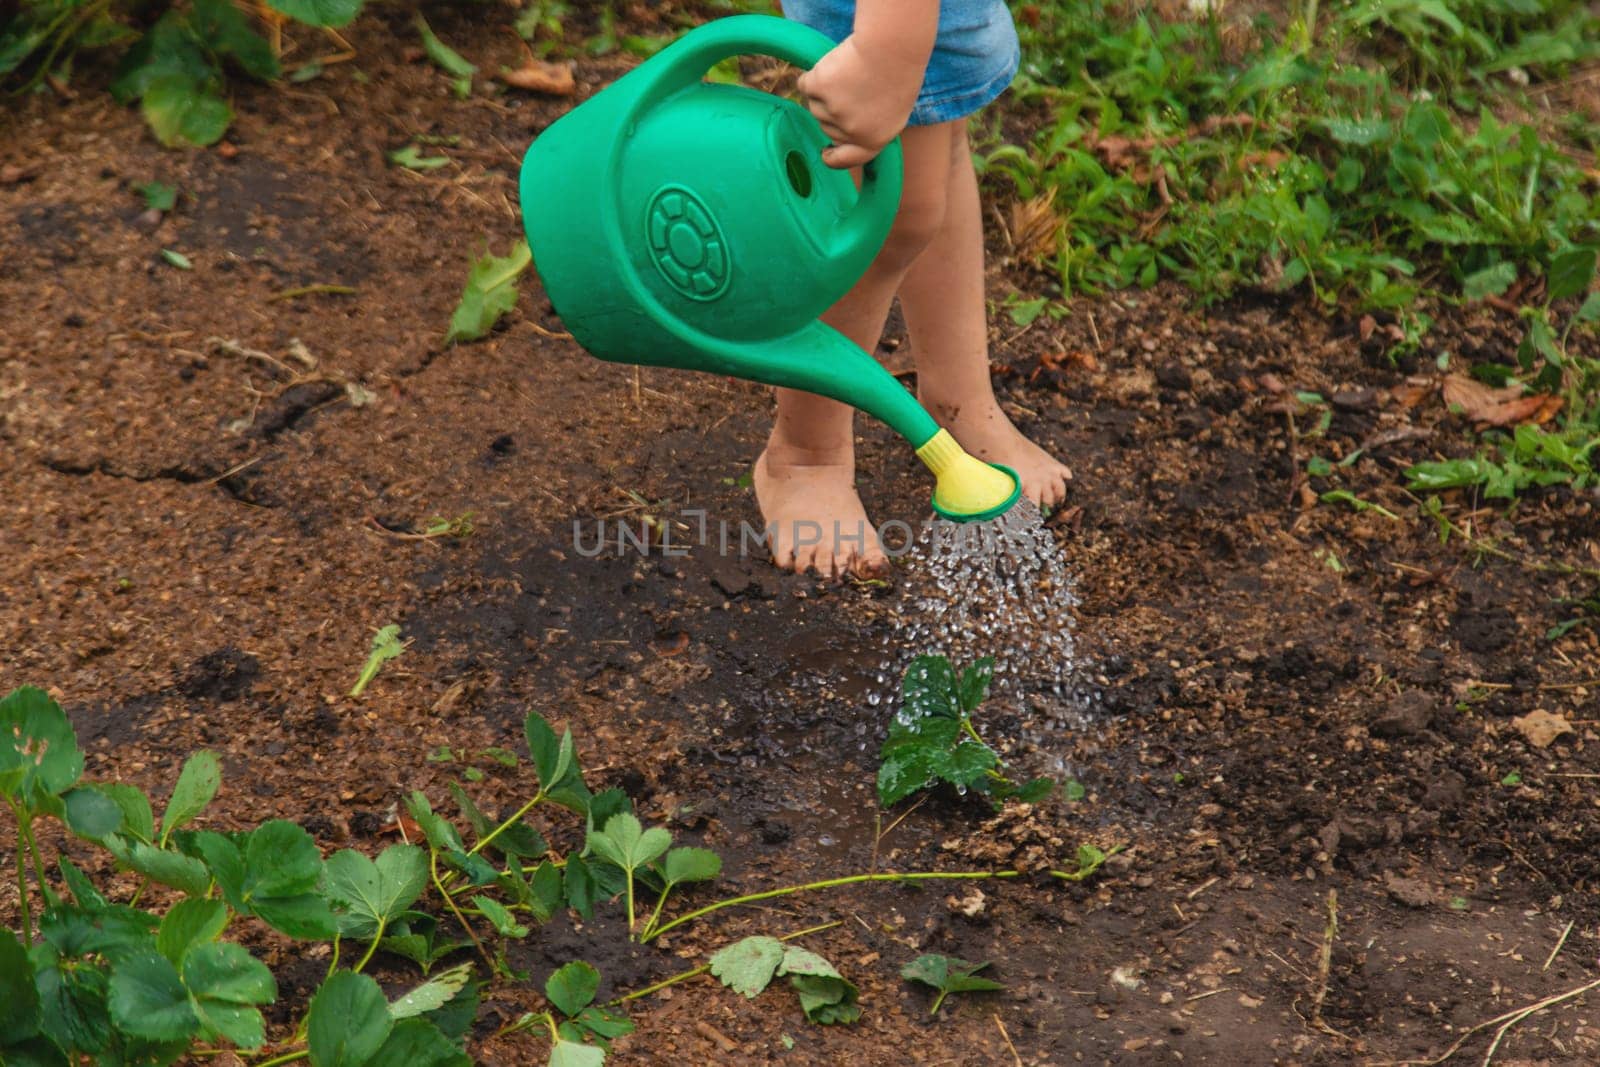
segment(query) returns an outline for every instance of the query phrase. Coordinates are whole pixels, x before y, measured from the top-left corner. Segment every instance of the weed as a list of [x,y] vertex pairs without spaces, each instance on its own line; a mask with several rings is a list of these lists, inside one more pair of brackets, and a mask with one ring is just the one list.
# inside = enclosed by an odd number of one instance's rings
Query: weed
[[373,636],[369,653],[355,684],[348,694],[351,697],[359,697],[370,683],[376,678],[384,663],[399,657],[404,651],[406,644],[400,641],[400,627],[396,624],[390,624],[380,628]]
[[441,70],[452,76],[452,91],[458,99],[465,99],[471,95],[473,75],[477,73],[477,67],[468,61],[438,38],[422,15],[418,12],[414,18],[413,23],[421,38],[425,55]]
[[499,320],[515,306],[517,295],[516,282],[532,262],[530,249],[526,241],[518,240],[505,258],[486,255],[475,262],[471,269],[460,301],[453,313],[445,339],[447,345],[466,340],[476,340],[486,336]]
[[904,966],[900,973],[904,980],[926,984],[938,992],[928,1013],[936,1016],[946,997],[953,993],[995,991],[1004,990],[1003,984],[990,979],[977,977],[977,973],[991,965],[987,962],[975,964],[961,959],[935,954],[922,955]]
[[987,693],[993,671],[993,658],[984,657],[957,676],[947,657],[922,655],[912,661],[902,681],[902,707],[890,724],[888,736],[882,748],[877,784],[880,802],[887,807],[936,782],[946,782],[964,794],[969,788],[989,796],[996,804],[1010,798],[1034,804],[1048,797],[1057,785],[1053,779],[1041,776],[1018,786],[1002,772],[999,756],[978,734],[970,718]]

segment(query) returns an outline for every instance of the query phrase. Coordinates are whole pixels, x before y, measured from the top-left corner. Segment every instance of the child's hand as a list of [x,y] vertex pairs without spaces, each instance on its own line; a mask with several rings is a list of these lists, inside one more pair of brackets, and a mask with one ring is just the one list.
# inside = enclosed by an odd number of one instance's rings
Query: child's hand
[[797,86],[807,98],[808,106],[834,144],[821,154],[824,164],[842,170],[871,161],[905,127],[922,84],[937,29],[939,5],[931,0],[860,0],[855,31],[800,78]]

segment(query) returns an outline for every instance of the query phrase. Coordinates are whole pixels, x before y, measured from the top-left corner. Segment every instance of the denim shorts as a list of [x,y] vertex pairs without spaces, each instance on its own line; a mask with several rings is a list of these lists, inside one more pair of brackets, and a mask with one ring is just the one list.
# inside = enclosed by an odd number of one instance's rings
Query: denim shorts
[[[941,0],[936,42],[917,101],[908,121],[911,126],[931,125],[966,117],[994,100],[1009,86],[1019,67],[1020,50],[1015,27],[1005,0]],[[852,0],[781,0],[784,14],[840,42],[852,32],[856,3]]]

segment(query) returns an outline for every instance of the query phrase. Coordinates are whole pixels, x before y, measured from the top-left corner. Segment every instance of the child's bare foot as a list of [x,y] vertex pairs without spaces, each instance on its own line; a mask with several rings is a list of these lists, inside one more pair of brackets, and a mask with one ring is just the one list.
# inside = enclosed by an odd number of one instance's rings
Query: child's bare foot
[[933,404],[929,408],[965,449],[986,462],[1002,464],[1016,471],[1021,481],[1022,493],[1037,504],[1047,514],[1064,502],[1068,483],[1072,478],[1071,470],[1017,430],[995,401],[990,401],[955,406]]
[[879,577],[888,572],[888,561],[854,486],[854,465],[852,448],[823,451],[800,449],[772,440],[755,465],[753,477],[758,503],[768,529],[773,560],[780,567],[802,573],[811,568],[824,577]]

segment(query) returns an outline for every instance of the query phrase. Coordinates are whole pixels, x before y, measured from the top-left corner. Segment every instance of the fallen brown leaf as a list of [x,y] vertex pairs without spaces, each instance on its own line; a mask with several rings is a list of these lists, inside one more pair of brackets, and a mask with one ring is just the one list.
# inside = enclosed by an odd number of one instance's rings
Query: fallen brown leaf
[[1573,728],[1564,716],[1557,715],[1543,709],[1536,709],[1527,714],[1514,719],[1512,724],[1521,735],[1533,746],[1540,749],[1546,748],[1561,735],[1574,732]]
[[558,96],[570,96],[577,90],[572,65],[547,62],[529,56],[523,66],[515,70],[503,70],[498,77],[507,85],[528,91]]
[[1010,233],[1013,250],[1018,260],[1036,265],[1053,258],[1058,250],[1062,224],[1054,209],[1055,192],[1053,188],[1031,199],[1014,203],[1011,209]]
[[1497,388],[1461,375],[1451,375],[1442,382],[1441,394],[1447,405],[1458,408],[1470,419],[1482,425],[1504,427],[1527,422],[1546,421],[1559,411],[1562,402],[1560,398],[1539,394],[1525,394],[1520,384]]

